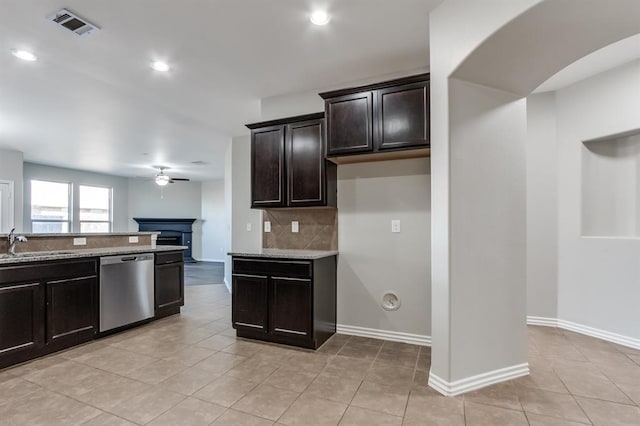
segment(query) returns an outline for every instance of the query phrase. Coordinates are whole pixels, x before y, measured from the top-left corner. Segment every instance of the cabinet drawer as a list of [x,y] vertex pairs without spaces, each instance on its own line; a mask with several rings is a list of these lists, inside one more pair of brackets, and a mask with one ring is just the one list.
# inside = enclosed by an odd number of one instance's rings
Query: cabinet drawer
[[81,259],[83,260],[71,261],[67,260],[58,262],[49,262],[40,264],[26,263],[25,264],[0,268],[0,284],[16,282],[35,281],[47,279],[74,277],[93,276],[97,275],[97,259]]
[[159,252],[155,254],[155,264],[158,265],[173,263],[183,262],[183,251],[174,251],[172,252]]
[[233,258],[233,274],[241,273],[269,275],[278,275],[309,278],[312,276],[312,263],[309,261],[283,260],[268,260],[249,258]]

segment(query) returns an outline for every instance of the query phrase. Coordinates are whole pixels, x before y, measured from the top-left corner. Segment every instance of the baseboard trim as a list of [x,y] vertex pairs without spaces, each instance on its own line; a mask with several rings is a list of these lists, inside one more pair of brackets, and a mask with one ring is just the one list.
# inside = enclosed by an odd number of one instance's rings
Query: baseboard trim
[[224,263],[225,261],[226,260],[217,259],[201,258],[199,259],[195,259],[199,262],[207,262]]
[[225,276],[224,280],[224,284],[228,290],[230,294],[232,292],[231,287],[231,286],[227,280]]
[[534,316],[527,316],[527,324],[530,325],[542,326],[553,327],[558,327],[558,320],[555,318],[542,317]]
[[336,331],[341,334],[373,338],[424,346],[431,346],[431,336],[384,330],[361,327],[347,325],[341,324],[337,324]]
[[529,374],[529,367],[528,363],[524,363],[488,372],[451,382],[446,381],[436,375],[431,371],[429,375],[428,385],[440,393],[446,396],[455,396],[491,385],[525,376]]
[[640,350],[640,339],[622,335],[580,324],[560,319],[530,316],[529,316],[527,318],[527,324],[534,325],[556,327],[592,337],[597,338],[621,345]]

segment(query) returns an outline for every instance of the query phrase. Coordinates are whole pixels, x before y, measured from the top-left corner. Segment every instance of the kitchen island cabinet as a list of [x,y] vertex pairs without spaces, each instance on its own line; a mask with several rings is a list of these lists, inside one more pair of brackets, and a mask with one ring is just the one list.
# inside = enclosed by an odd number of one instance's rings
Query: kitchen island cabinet
[[97,307],[96,303],[97,283],[97,259],[78,260],[15,265],[0,268],[0,368],[94,339],[97,328]]
[[155,257],[155,318],[157,319],[181,312],[179,307],[184,306],[184,263],[182,251],[174,251],[172,252],[157,253]]
[[99,316],[99,257],[106,255],[148,252],[156,252],[156,314],[155,319],[180,312],[180,308],[184,303],[184,269],[182,247],[162,246],[158,248],[143,247],[129,248],[89,249],[64,252],[55,252],[24,254],[16,257],[0,256],[0,369],[61,350],[101,337],[98,332]]

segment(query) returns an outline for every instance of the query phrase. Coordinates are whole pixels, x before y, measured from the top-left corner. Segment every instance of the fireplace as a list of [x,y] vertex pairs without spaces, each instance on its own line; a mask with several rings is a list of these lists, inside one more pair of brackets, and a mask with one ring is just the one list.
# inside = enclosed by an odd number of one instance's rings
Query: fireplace
[[195,262],[192,256],[192,226],[196,219],[162,218],[133,218],[138,223],[140,232],[159,232],[157,239],[157,245],[180,245],[189,247],[184,252],[184,258],[185,262]]

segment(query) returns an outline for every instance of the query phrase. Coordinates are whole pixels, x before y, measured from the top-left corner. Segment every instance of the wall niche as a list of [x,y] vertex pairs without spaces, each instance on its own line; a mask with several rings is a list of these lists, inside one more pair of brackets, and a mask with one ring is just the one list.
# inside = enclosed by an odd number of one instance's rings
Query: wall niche
[[640,129],[631,132],[583,142],[582,153],[582,235],[593,237],[640,237]]

